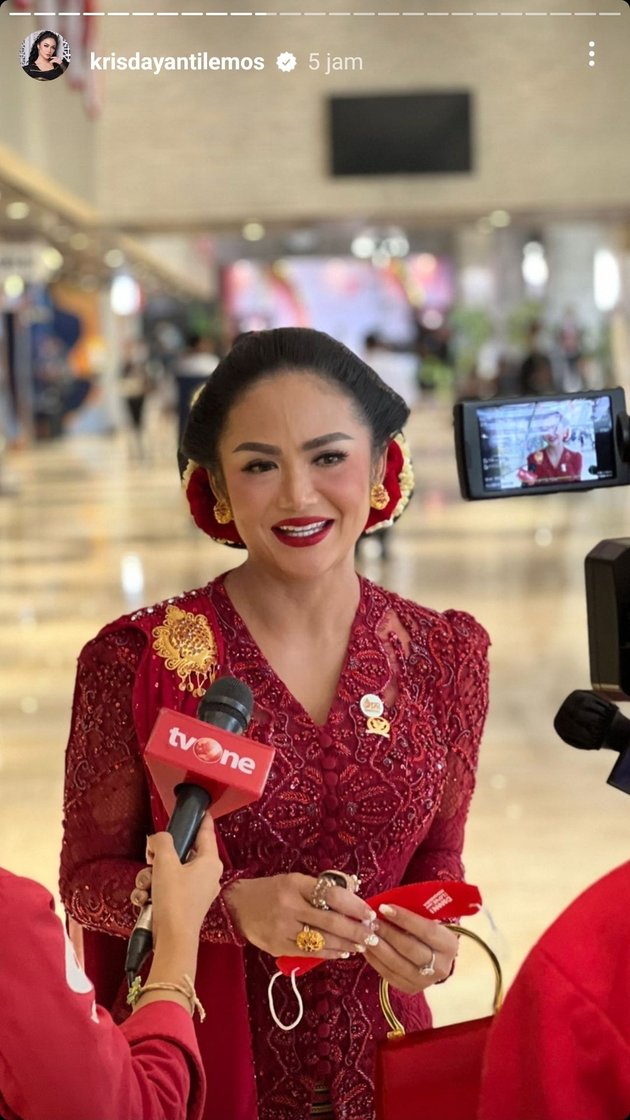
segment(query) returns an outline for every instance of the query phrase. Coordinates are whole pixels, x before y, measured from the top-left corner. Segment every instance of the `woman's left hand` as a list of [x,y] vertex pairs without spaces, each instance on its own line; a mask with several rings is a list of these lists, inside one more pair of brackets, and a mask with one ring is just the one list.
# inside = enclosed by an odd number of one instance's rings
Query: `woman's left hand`
[[[404,908],[397,906],[379,909],[377,930],[378,944],[367,948],[365,959],[394,988],[407,994],[416,994],[450,975],[458,950],[459,938],[449,927],[434,920],[423,918]],[[432,967],[434,972],[421,972]]]

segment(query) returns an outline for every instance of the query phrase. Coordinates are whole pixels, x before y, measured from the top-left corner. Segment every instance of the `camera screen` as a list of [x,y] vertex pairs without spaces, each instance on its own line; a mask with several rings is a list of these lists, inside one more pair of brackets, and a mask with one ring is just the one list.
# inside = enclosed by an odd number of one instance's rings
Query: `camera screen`
[[610,396],[604,395],[595,398],[561,399],[545,398],[538,401],[517,402],[478,409],[478,423],[483,484],[485,491],[494,493],[529,487],[533,488],[583,482],[591,486],[598,481],[610,480],[616,477],[613,420]]

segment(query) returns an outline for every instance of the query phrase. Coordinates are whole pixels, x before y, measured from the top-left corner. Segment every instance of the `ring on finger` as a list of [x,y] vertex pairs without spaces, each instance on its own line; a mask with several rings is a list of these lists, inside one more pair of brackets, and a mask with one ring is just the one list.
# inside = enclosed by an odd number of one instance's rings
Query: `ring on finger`
[[319,931],[311,929],[306,923],[296,936],[296,945],[301,951],[314,953],[320,951],[325,948],[325,936]]
[[431,976],[435,974],[436,953],[432,949],[431,957],[430,961],[426,964],[419,967],[420,975],[425,976]]
[[326,895],[329,889],[335,885],[334,881],[329,877],[323,874],[318,877],[311,899],[312,906],[318,909],[325,910],[329,910],[330,908],[326,900]]

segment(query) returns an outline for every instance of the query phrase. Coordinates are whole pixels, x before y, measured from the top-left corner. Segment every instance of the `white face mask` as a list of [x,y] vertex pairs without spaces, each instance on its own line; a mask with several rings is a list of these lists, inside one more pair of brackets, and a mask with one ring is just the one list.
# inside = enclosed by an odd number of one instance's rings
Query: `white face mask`
[[298,1026],[303,1017],[304,1010],[302,998],[298,990],[295,978],[298,970],[294,969],[291,973],[290,978],[292,987],[296,997],[298,1005],[298,1011],[297,1016],[294,1021],[287,1025],[283,1024],[278,1018],[275,1007],[273,997],[273,987],[277,978],[285,974],[278,970],[272,977],[268,986],[268,995],[269,1005],[272,1017],[277,1026],[282,1030],[286,1032],[293,1030]]

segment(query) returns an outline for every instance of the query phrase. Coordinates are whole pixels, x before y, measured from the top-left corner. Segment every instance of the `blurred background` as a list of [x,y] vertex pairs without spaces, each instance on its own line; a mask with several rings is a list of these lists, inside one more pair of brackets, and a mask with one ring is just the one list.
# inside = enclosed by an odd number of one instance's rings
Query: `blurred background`
[[[0,316],[0,659],[0,861],[56,890],[63,766],[76,655],[101,625],[120,614],[202,583],[233,564],[233,557],[191,528],[179,489],[175,448],[190,396],[241,330],[301,324],[328,331],[360,353],[412,405],[410,436],[418,478],[414,503],[383,549],[376,540],[363,546],[358,560],[365,574],[429,606],[470,609],[489,630],[493,643],[491,708],[468,833],[467,873],[483,892],[490,913],[476,922],[499,949],[509,979],[538,934],[580,889],[627,857],[630,803],[604,783],[613,760],[569,750],[553,734],[552,717],[568,691],[590,685],[582,559],[601,538],[624,536],[630,527],[630,498],[626,489],[465,504],[458,491],[450,426],[454,401],[630,385],[630,105],[626,96],[630,43],[630,10],[621,0],[602,0],[601,11],[580,0],[562,12],[503,0],[501,14],[463,0],[428,11],[380,0],[378,14],[327,2],[317,13],[277,3],[267,14],[207,5],[200,11],[155,4],[148,9],[13,0],[0,14]],[[71,65],[55,82],[36,82],[21,70],[24,39],[45,28],[63,36]],[[471,960],[433,1000],[439,1018],[482,1013],[486,980]]]

